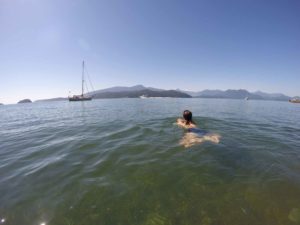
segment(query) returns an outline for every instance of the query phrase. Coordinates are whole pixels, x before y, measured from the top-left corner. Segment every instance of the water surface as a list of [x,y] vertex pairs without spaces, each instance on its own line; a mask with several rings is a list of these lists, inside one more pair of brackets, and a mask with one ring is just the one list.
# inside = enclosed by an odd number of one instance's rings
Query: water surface
[[[113,225],[190,225],[198,224],[209,225],[237,225],[300,224],[300,105],[285,102],[199,99],[174,99],[129,99],[95,100],[88,102],[55,102],[0,106],[0,217],[5,219],[4,224],[45,224],[90,225],[94,224]],[[222,135],[220,144],[207,142],[187,148],[182,147],[179,143],[185,131],[173,124],[185,109],[191,109],[199,128]]]

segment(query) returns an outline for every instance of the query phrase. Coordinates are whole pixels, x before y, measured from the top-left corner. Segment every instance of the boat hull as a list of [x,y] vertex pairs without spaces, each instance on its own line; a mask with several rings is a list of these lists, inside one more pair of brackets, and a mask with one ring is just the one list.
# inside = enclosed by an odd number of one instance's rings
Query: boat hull
[[72,97],[68,99],[70,100],[68,101],[90,101],[93,99],[90,97],[77,97],[79,98],[74,97],[76,98]]

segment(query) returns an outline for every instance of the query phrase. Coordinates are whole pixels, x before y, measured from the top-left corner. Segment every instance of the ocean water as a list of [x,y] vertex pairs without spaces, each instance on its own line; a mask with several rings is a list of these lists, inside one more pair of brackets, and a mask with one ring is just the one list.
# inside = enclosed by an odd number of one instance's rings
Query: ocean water
[[[300,224],[300,104],[293,104],[286,102],[203,99],[124,99],[94,100],[90,102],[54,102],[0,106],[0,224],[41,225],[171,225],[286,225]],[[220,143],[205,142],[186,148],[179,143],[186,131],[173,124],[185,109],[190,109],[198,126],[203,130],[221,135]]]

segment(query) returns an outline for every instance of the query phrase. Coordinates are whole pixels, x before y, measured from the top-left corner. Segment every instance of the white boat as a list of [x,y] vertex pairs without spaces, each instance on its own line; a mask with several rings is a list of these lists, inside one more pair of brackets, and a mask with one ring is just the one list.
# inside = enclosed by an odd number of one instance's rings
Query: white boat
[[70,96],[68,97],[69,101],[89,101],[93,99],[91,98],[93,97],[89,96],[84,95],[84,81],[85,83],[84,76],[84,71],[85,73],[84,69],[85,65],[83,60],[82,67],[82,91],[81,95],[76,95]]
[[142,99],[148,98],[150,98],[145,95],[141,95],[141,96],[138,97]]

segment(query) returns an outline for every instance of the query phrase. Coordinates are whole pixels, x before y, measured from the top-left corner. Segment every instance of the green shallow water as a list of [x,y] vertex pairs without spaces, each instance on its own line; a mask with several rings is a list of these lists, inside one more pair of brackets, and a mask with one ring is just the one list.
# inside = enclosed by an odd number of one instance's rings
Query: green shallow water
[[[58,102],[0,106],[0,217],[5,219],[4,224],[30,224],[35,225],[45,224],[87,225],[100,224],[107,225],[124,224],[137,225],[188,225],[201,224],[205,225],[278,224],[300,224],[300,105],[281,102],[198,99],[117,99],[113,100],[94,100],[90,102]],[[221,142],[217,144],[207,142],[187,148],[180,146],[179,142],[185,132],[173,124],[187,107],[193,112],[196,121],[201,128],[222,135]]]

